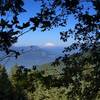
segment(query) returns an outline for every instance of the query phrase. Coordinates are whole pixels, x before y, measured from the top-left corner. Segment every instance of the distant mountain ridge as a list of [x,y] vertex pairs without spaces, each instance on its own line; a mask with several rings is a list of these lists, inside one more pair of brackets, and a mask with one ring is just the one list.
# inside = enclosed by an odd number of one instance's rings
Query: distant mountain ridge
[[[4,60],[1,62],[0,63],[1,63],[7,67],[11,67],[15,65],[15,64],[27,66],[25,67],[32,67],[34,65],[40,65],[44,64],[49,63],[55,60],[55,58],[56,58],[62,55],[62,53],[63,47],[45,47],[31,46],[23,46],[21,47],[12,47],[12,49],[20,52],[22,54],[17,58],[19,59],[15,59],[15,57],[10,57],[8,60],[8,58]],[[5,53],[0,52],[0,56],[1,58],[4,54]]]

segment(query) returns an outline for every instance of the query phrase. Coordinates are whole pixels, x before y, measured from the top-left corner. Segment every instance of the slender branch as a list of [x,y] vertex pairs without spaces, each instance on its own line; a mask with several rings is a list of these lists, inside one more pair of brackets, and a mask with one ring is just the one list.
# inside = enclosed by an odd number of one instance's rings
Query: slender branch
[[27,33],[33,29],[30,29],[26,31],[17,36],[17,38],[18,38],[23,35]]

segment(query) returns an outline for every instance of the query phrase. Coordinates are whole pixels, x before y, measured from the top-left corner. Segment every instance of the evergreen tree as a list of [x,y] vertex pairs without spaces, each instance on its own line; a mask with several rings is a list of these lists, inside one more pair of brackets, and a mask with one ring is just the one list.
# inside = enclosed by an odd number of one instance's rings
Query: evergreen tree
[[14,100],[14,94],[12,85],[10,81],[6,72],[6,68],[5,70],[4,66],[0,65],[0,100]]
[[15,65],[12,70],[11,75],[11,80],[15,90],[16,95],[15,98],[16,96],[15,100],[27,100],[27,90],[26,89],[28,84],[27,83],[27,79],[26,81],[27,77],[27,73],[24,73],[24,69],[23,71],[24,67],[22,66]]

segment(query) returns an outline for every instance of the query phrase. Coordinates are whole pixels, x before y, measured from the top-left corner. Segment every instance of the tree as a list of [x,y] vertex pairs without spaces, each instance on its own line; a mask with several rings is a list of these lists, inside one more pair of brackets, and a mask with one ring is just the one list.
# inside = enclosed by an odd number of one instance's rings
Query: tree
[[9,79],[5,69],[1,64],[0,67],[0,99],[3,100],[14,100],[14,94],[13,87]]
[[27,91],[28,83],[27,79],[28,69],[26,68],[23,67],[25,66],[21,66],[15,65],[12,70],[11,75],[11,81],[14,87],[16,95],[14,96],[16,96],[15,100],[27,100],[28,96],[27,98]]
[[[64,24],[66,27],[66,19],[69,15],[73,15],[76,21],[75,26],[75,27],[64,32],[62,32],[60,33],[61,37],[61,41],[62,39],[65,43],[71,36],[74,38],[75,42],[70,46],[65,48],[64,53],[65,55],[66,56],[57,58],[54,64],[58,65],[60,62],[58,61],[62,61],[66,66],[66,67],[64,70],[64,76],[63,84],[65,84],[65,86],[69,88],[71,86],[72,90],[68,93],[69,99],[74,100],[72,99],[77,100],[77,99],[81,100],[96,99],[98,92],[100,92],[99,80],[100,80],[100,70],[99,72],[100,64],[100,21],[100,10],[99,5],[100,7],[100,1],[98,0],[91,1],[93,0],[88,1],[86,0],[84,5],[81,0],[53,0],[53,2],[49,1],[42,0],[38,0],[42,2],[42,7],[43,16],[46,12],[46,16],[44,18],[45,21],[46,19],[50,22],[45,28],[47,29],[52,27],[55,25],[59,25],[63,26]],[[67,53],[69,52],[76,49],[76,50],[79,49],[79,52],[74,54],[71,56]],[[92,70],[90,75],[82,73],[86,70],[89,71],[87,70],[90,69]],[[52,17],[54,13],[55,15],[54,19],[58,18],[56,22],[55,20],[53,24],[52,22]],[[83,84],[82,81],[85,81],[85,85],[87,83],[91,85],[87,86],[89,85],[84,86],[84,90],[82,87]],[[59,15],[60,17],[57,16],[58,12],[56,12],[56,9],[59,9],[60,14]],[[53,11],[53,14],[50,15],[49,11]],[[90,12],[91,8],[93,12],[92,13]],[[86,6],[86,3],[88,3],[88,6]],[[87,52],[87,54],[84,53]],[[89,66],[86,65],[89,64]],[[87,68],[84,67],[88,66],[87,67]],[[89,56],[88,54],[89,52]]]

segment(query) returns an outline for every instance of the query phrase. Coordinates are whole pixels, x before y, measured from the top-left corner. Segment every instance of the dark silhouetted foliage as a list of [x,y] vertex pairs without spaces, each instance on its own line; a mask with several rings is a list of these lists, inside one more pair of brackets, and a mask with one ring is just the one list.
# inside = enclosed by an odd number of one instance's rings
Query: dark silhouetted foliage
[[6,72],[5,68],[1,65],[0,66],[0,100],[14,100],[14,95],[15,95],[12,84],[11,83]]

